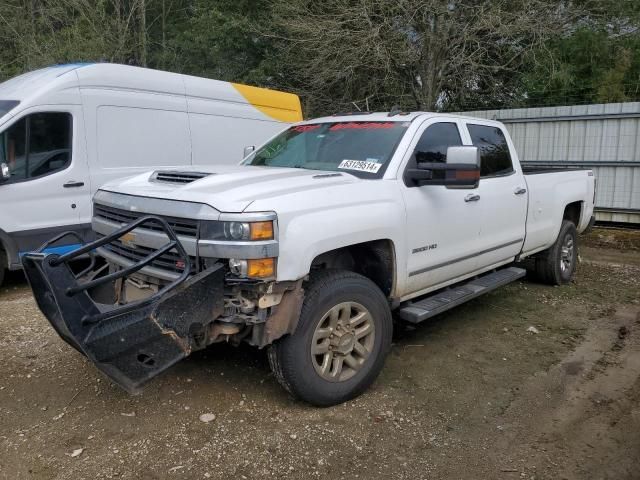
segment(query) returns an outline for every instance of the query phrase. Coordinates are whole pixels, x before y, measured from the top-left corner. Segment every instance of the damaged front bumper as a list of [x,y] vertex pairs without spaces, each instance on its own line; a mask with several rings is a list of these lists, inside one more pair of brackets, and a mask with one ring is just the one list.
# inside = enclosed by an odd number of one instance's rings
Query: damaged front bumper
[[[218,264],[192,276],[189,258],[172,229],[164,219],[156,216],[146,216],[72,252],[61,256],[36,252],[25,254],[22,258],[23,267],[39,307],[53,327],[64,340],[91,360],[96,367],[129,393],[136,393],[144,383],[187,356],[193,351],[207,345],[211,323],[224,313],[224,269]],[[93,278],[86,276],[91,267],[75,274],[69,262],[83,255],[91,254],[101,246],[114,241],[131,231],[148,223],[160,225],[168,238],[167,244],[131,266]],[[91,292],[124,280],[167,251],[176,251],[184,262],[185,268],[179,277],[148,297],[134,302],[123,304],[98,302]]]

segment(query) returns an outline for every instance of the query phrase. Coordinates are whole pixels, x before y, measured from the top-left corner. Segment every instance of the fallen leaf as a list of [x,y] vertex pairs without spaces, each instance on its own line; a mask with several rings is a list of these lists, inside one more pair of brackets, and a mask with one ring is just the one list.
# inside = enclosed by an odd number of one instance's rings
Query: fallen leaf
[[84,449],[85,448],[80,448],[73,450],[73,451],[70,455],[72,458],[80,456],[83,453]]
[[212,421],[216,418],[215,414],[211,413],[205,413],[201,415],[200,414],[199,420],[205,423],[208,423]]

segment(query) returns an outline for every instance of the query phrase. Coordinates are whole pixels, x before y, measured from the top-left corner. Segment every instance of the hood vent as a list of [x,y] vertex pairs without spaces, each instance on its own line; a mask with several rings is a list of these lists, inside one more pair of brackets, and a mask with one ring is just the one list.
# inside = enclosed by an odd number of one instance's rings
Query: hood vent
[[155,171],[151,176],[150,181],[180,184],[187,184],[205,177],[212,173],[187,171]]

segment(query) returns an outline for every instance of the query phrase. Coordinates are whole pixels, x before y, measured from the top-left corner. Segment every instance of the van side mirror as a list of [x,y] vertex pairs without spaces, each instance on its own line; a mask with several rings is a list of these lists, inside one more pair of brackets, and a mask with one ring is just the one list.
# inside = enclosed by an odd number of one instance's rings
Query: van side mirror
[[0,164],[0,182],[5,182],[9,180],[11,176],[11,175],[9,167],[7,163],[4,162]]
[[426,185],[442,185],[451,187],[466,188],[475,188],[478,186],[480,177],[480,156],[477,147],[471,146],[460,146],[447,148],[447,158],[446,163],[426,162],[418,162],[415,168],[407,170],[407,177],[419,186]]
[[243,159],[245,158],[255,151],[256,146],[245,146],[244,149],[243,155]]

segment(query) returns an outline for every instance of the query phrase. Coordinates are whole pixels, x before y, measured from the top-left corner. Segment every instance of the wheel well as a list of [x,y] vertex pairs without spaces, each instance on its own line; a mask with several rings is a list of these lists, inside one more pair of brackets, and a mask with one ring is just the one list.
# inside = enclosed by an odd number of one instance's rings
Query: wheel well
[[319,255],[312,261],[311,270],[334,268],[352,271],[368,278],[376,284],[387,297],[393,290],[395,266],[395,256],[392,242],[388,240],[376,240],[352,245],[329,251]]
[[568,204],[565,208],[563,216],[563,220],[568,220],[572,222],[576,227],[579,225],[581,214],[582,202],[579,201]]

